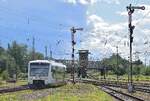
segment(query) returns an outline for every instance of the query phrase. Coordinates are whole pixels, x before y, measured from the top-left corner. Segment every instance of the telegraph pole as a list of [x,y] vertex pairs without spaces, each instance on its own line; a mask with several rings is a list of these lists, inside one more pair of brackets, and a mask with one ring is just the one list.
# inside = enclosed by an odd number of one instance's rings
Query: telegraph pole
[[45,46],[45,59],[47,60],[48,59],[47,54],[47,46]]
[[50,60],[52,60],[52,53],[51,44],[49,47],[50,56]]
[[147,59],[146,58],[147,52],[146,50],[144,54],[145,56],[145,68],[146,66]]
[[136,26],[132,25],[132,14],[133,14],[135,9],[139,9],[143,10],[146,8],[144,6],[138,7],[140,6],[132,6],[130,3],[130,5],[126,7],[128,12],[129,20],[129,25],[128,23],[129,30],[130,36],[129,34],[130,40],[130,81],[128,85],[128,88],[129,92],[133,92],[133,86],[132,81],[133,83],[132,74],[132,48],[133,38],[132,33],[133,35],[133,31],[135,27]]
[[146,55],[145,57],[145,68],[146,66],[146,61],[147,63]]
[[72,69],[71,74],[73,81],[74,85],[75,83],[75,62],[74,64],[75,58],[74,54],[75,50],[74,47],[76,43],[75,40],[75,36],[74,36],[77,30],[82,31],[84,29],[82,28],[75,28],[73,27],[69,30],[71,30],[71,34],[72,48],[72,56],[71,54],[72,60]]
[[33,36],[32,47],[32,60],[36,59],[35,58],[35,38]]

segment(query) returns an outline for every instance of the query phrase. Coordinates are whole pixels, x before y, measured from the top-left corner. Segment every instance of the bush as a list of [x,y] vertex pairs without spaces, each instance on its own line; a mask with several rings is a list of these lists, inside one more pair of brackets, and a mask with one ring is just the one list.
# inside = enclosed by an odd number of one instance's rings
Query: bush
[[8,71],[7,72],[6,70],[2,72],[1,76],[3,80],[8,80],[9,76]]
[[27,73],[20,73],[18,76],[19,79],[23,79],[23,80],[27,79],[27,75],[28,77]]
[[145,68],[145,70],[144,74],[148,76],[150,75],[150,67],[146,67],[148,68]]

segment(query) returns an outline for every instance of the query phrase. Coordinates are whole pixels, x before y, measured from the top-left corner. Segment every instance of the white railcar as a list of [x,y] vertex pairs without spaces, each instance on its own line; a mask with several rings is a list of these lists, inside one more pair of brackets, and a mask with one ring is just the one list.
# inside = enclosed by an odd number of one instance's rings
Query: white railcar
[[66,70],[66,66],[61,63],[58,63],[54,61],[42,60],[33,60],[35,61],[30,61],[28,64],[28,84],[43,84],[45,85],[54,83],[59,82],[60,82],[64,81]]

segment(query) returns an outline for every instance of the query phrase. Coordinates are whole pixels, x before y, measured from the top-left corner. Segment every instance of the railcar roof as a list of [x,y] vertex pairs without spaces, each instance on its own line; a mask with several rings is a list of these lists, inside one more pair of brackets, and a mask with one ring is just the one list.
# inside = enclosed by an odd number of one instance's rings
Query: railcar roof
[[45,63],[50,63],[50,61],[46,60],[34,60],[29,62],[30,63],[38,63],[36,62]]
[[56,62],[52,60],[48,61],[50,60],[35,60],[28,62],[31,63],[38,63],[36,62],[45,63],[49,63],[54,66],[63,67],[61,68],[66,68],[66,65],[65,65],[61,63]]
[[66,68],[66,64],[65,66],[64,64],[53,61],[50,61],[50,63],[54,66],[63,67],[61,68]]

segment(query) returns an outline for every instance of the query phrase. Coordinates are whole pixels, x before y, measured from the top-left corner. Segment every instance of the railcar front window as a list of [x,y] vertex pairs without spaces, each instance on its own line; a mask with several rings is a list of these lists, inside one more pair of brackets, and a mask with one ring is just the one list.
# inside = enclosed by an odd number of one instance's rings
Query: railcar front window
[[35,64],[30,64],[30,75],[33,76],[48,76],[49,68],[49,64],[41,64],[35,63],[37,64],[33,63]]

